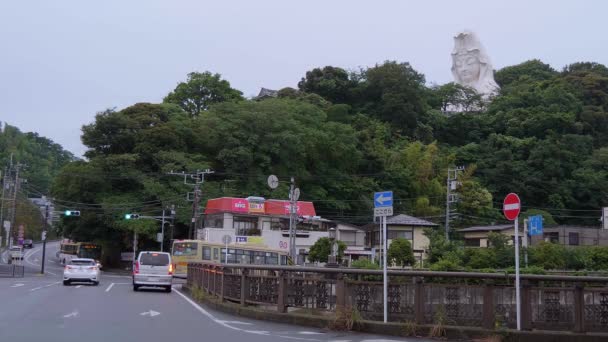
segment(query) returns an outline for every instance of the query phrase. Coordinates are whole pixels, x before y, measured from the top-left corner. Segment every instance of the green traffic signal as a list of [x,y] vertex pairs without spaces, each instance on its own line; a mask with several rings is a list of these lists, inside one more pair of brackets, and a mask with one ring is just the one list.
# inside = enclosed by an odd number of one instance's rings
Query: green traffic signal
[[140,215],[138,214],[132,213],[128,213],[130,214],[125,214],[125,219],[129,220],[132,219],[139,219]]
[[67,209],[64,213],[65,216],[80,216],[80,211],[68,210]]

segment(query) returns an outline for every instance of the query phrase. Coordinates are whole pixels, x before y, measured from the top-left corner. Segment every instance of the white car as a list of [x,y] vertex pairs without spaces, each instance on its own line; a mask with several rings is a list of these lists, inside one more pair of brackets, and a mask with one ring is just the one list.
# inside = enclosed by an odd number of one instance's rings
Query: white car
[[63,280],[63,285],[68,285],[74,282],[89,282],[98,285],[100,281],[100,271],[95,260],[86,258],[74,258],[66,265],[64,269]]

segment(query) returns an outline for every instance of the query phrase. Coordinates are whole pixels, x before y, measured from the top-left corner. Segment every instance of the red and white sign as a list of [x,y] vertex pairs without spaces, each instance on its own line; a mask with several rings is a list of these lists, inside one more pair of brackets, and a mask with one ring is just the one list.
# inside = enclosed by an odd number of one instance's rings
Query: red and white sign
[[520,213],[521,205],[520,199],[517,194],[513,193],[509,193],[505,198],[503,202],[503,213],[506,218],[511,221],[516,220]]

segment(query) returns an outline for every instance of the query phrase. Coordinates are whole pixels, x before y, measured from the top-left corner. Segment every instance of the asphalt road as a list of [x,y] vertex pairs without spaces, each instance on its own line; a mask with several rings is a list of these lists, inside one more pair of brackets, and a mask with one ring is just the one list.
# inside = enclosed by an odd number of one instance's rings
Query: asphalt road
[[[39,341],[43,342],[98,341],[218,341],[227,342],[236,341],[259,342],[288,341],[345,341],[359,342],[402,341],[408,340],[363,334],[334,332],[298,326],[272,323],[232,316],[208,309],[195,303],[182,293],[180,284],[174,284],[172,294],[154,290],[133,291],[130,277],[103,273],[100,286],[84,285],[63,286],[61,282],[62,268],[54,259],[59,243],[48,243],[47,248],[47,272],[44,276],[40,275],[41,246],[37,245],[26,253],[24,263],[26,273],[24,278],[0,278],[0,341]],[[409,339],[414,342],[421,339]]]

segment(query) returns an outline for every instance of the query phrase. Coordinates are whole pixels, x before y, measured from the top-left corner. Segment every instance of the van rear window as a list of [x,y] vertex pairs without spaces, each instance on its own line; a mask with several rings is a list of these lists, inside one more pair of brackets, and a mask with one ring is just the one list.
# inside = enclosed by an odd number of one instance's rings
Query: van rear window
[[141,265],[162,266],[170,265],[169,264],[169,257],[167,254],[155,253],[144,253],[140,255],[140,260],[139,260]]

